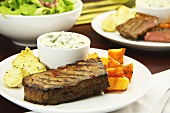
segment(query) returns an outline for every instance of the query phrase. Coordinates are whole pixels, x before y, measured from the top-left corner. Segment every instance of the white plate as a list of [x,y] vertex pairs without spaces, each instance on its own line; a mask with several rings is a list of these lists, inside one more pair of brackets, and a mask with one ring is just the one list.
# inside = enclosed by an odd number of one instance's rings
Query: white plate
[[137,49],[145,50],[154,51],[163,51],[170,50],[170,43],[157,42],[153,42],[139,41],[134,41],[129,39],[123,38],[125,37],[120,36],[119,32],[115,31],[117,32],[108,33],[110,32],[105,32],[102,28],[102,24],[103,20],[109,16],[111,14],[116,13],[116,11],[108,11],[110,12],[103,13],[99,15],[93,19],[91,24],[93,29],[99,34],[106,38],[107,39],[125,46]]
[[[31,110],[39,112],[52,113],[56,112],[59,113],[87,113],[100,113],[113,111],[124,107],[136,101],[140,98],[148,91],[152,84],[152,80],[151,73],[144,65],[137,61],[133,59],[126,56],[124,58],[125,64],[132,63],[134,63],[134,74],[131,82],[129,85],[127,90],[122,92],[115,92],[104,94],[99,96],[95,96],[90,98],[80,100],[72,102],[65,103],[57,105],[45,105],[47,106],[34,104],[23,100],[24,96],[23,86],[22,88],[10,88],[6,87],[3,81],[3,76],[6,71],[11,68],[11,63],[16,56],[17,55],[14,55],[0,62],[0,94],[7,99],[18,105]],[[90,49],[90,53],[96,52],[101,56],[107,57],[107,52],[106,50],[96,49]],[[35,55],[37,55],[37,50],[34,50]]]

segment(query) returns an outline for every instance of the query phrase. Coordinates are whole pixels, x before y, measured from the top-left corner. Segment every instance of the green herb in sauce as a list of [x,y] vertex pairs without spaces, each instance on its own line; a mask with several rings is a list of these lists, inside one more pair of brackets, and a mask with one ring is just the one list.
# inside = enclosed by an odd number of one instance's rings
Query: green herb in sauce
[[46,46],[54,48],[65,49],[78,48],[84,46],[88,43],[88,41],[85,37],[85,36],[75,33],[67,32],[53,32],[55,33],[51,33],[46,35],[40,40],[42,44],[44,44]]

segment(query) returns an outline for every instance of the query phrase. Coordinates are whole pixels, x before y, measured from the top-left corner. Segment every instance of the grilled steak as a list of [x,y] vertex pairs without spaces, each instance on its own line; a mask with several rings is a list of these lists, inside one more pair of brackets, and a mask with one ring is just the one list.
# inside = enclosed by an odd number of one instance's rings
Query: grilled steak
[[147,33],[144,38],[145,41],[160,42],[170,42],[170,29],[168,28],[163,28],[155,27],[157,28],[153,28],[151,31],[147,32]]
[[130,19],[126,22],[117,26],[116,28],[120,34],[121,35],[126,38],[135,39],[135,40],[140,36],[141,36],[147,32],[149,30],[157,26],[157,22],[158,18],[152,16],[148,16],[144,14],[138,13],[137,13],[135,18],[132,18]]
[[54,104],[59,104],[65,102],[71,101],[77,99],[91,96],[99,92],[100,92],[101,95],[101,91],[106,89],[109,85],[107,76],[108,76],[100,59],[94,60],[95,59],[90,59],[86,61],[79,61],[75,63],[60,67],[56,69],[50,70],[43,72],[29,75],[25,77],[24,77],[23,81],[24,91],[24,99],[27,101],[39,104],[49,105]]
[[158,20],[159,18],[155,16],[150,15],[141,13],[139,12],[138,11],[135,15],[136,19],[137,18],[149,19],[153,19]]

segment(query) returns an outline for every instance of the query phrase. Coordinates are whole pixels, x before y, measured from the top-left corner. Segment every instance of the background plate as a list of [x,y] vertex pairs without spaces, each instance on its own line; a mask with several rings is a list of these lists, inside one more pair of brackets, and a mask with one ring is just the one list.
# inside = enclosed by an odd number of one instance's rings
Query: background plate
[[[69,113],[100,113],[113,111],[124,107],[136,101],[146,93],[150,88],[152,84],[152,80],[151,73],[144,65],[137,61],[133,59],[126,56],[124,56],[124,58],[125,64],[132,63],[134,63],[134,74],[132,80],[129,85],[127,90],[122,92],[117,92],[107,93],[102,95],[96,96],[89,98],[76,101],[72,102],[65,103],[57,105],[45,105],[47,106],[42,105],[34,104],[23,100],[24,96],[23,86],[22,88],[10,88],[6,87],[3,81],[3,77],[5,72],[9,69],[11,68],[11,64],[13,60],[17,55],[14,55],[0,62],[0,94],[5,98],[20,106],[37,112],[52,113]],[[90,49],[90,53],[96,52],[101,56],[107,57],[107,52],[106,50],[94,49]],[[34,51],[35,55],[37,55],[39,51],[35,50]]]
[[99,34],[106,38],[106,39],[110,39],[108,40],[118,43],[122,45],[136,49],[146,50],[153,51],[165,51],[170,50],[170,43],[157,42],[153,42],[139,41],[135,41],[127,39],[121,36],[120,36],[119,32],[115,31],[117,32],[109,32],[111,33],[103,31],[102,27],[102,23],[105,18],[106,18],[111,14],[116,13],[116,11],[108,11],[110,12],[103,13],[99,15],[93,19],[91,24],[93,29]]

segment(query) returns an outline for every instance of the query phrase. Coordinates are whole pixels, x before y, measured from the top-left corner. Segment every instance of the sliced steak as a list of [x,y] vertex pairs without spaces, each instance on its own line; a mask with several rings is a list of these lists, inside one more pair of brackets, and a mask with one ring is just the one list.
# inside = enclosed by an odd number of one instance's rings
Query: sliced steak
[[150,15],[138,12],[135,14],[136,19],[137,18],[148,19],[153,19],[158,20],[159,18],[155,16]]
[[140,13],[137,13],[135,18],[132,18],[130,19],[126,22],[117,26],[116,28],[117,30],[120,34],[121,35],[126,38],[135,39],[135,40],[140,36],[144,35],[147,31],[157,26],[158,23],[157,22],[158,18],[156,17],[155,17],[148,15]]
[[160,42],[170,42],[170,29],[168,28],[161,28],[157,27],[148,32],[147,33],[144,38],[145,41]]
[[74,64],[71,64],[64,66],[58,68],[53,70],[49,70],[44,72],[33,74],[27,76],[23,78],[24,94],[24,99],[27,101],[39,104],[49,105],[54,104],[59,104],[65,102],[71,101],[76,99],[88,97],[100,92],[101,95],[101,91],[106,89],[109,85],[107,76],[108,76],[100,59],[96,60],[92,59],[89,60],[85,61],[79,61]]

